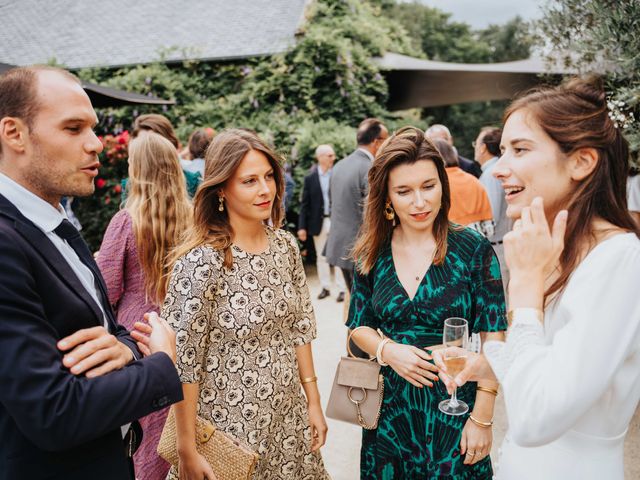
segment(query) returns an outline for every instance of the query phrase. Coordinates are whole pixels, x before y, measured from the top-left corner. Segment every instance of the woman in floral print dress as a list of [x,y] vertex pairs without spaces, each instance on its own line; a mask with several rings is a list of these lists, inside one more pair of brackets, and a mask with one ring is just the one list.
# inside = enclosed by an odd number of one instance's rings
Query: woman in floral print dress
[[266,220],[278,227],[282,217],[283,174],[275,155],[255,134],[242,130],[228,130],[215,137],[206,154],[205,179],[194,199],[194,227],[176,253],[162,314],[176,330],[178,350],[177,367],[182,378],[185,401],[175,407],[178,434],[179,470],[172,468],[168,478],[195,479],[215,479],[208,463],[195,450],[195,415],[210,420],[218,428],[245,443],[261,455],[253,478],[257,480],[282,479],[319,480],[328,479],[319,450],[324,443],[327,429],[318,394],[310,344],[316,333],[315,320],[297,243],[290,233],[266,225]]

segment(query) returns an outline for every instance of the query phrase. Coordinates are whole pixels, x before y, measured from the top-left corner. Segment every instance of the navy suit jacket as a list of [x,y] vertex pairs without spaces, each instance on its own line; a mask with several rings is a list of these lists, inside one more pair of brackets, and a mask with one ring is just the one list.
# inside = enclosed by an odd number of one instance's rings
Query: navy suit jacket
[[[181,400],[181,385],[174,365],[166,354],[159,353],[129,364],[124,368],[93,379],[74,375],[62,364],[62,353],[55,347],[59,340],[81,329],[103,325],[102,313],[61,254],[43,232],[27,219],[4,197],[0,194],[0,480],[79,479],[101,480],[130,479],[129,463],[125,455],[120,426]],[[110,329],[120,341],[137,351],[134,341],[125,329],[110,320]]]
[[318,172],[317,168],[304,178],[301,203],[299,217],[299,229],[307,230],[308,235],[313,236],[319,235],[322,229],[322,225],[324,216],[324,200]]

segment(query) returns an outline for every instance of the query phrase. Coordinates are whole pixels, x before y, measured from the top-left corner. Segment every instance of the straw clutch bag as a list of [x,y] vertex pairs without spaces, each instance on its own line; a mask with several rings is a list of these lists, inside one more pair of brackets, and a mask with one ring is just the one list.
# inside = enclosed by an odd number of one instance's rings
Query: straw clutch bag
[[[196,447],[198,452],[207,460],[218,480],[250,480],[254,471],[259,455],[241,442],[216,429],[214,425],[200,417],[196,417]],[[171,408],[161,436],[157,450],[158,454],[168,462],[177,467],[179,462],[176,443],[177,437],[175,417],[173,408]]]

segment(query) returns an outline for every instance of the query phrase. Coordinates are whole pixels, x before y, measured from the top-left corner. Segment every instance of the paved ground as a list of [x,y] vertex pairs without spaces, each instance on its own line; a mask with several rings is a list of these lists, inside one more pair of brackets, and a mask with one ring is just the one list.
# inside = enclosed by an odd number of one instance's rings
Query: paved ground
[[[307,268],[308,279],[318,324],[318,337],[313,345],[316,368],[322,400],[324,407],[328,400],[337,364],[344,351],[346,330],[343,324],[343,304],[335,303],[336,292],[332,290],[332,296],[322,300],[316,300],[320,289],[314,268]],[[327,419],[329,427],[328,441],[322,451],[326,466],[333,480],[357,480],[359,476],[359,454],[361,439],[361,429],[346,423]],[[625,479],[640,479],[640,408],[636,413],[628,434],[625,447]],[[500,395],[496,411],[495,418],[493,459],[506,430],[506,417]]]

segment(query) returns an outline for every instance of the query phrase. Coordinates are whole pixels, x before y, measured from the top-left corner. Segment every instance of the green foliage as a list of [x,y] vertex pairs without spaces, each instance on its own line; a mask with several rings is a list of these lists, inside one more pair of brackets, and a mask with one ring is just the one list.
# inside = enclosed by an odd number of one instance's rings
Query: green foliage
[[621,105],[617,109],[627,116],[633,112],[637,121],[629,123],[623,131],[630,144],[632,152],[632,160],[637,166],[640,148],[640,74],[640,2],[636,0],[554,0],[544,9],[544,17],[537,23],[540,30],[540,40],[548,49],[551,57],[560,57],[565,65],[572,66],[582,73],[607,71],[605,78],[607,90],[611,101]]
[[92,251],[97,251],[100,246],[103,234],[110,219],[119,209],[122,191],[121,180],[127,176],[128,167],[127,158],[127,149],[129,137],[128,132],[126,130],[117,136],[109,135],[100,138],[105,148],[100,155],[101,166],[100,173],[95,182],[96,189],[93,195],[76,200],[77,206],[74,206],[74,212],[82,224],[82,234]]
[[[468,25],[450,21],[449,15],[419,4],[397,4],[394,0],[317,0],[309,4],[304,23],[294,46],[283,54],[230,62],[210,62],[188,61],[170,64],[163,62],[168,52],[161,52],[157,63],[110,69],[85,69],[78,73],[83,79],[112,87],[174,100],[174,106],[128,106],[99,112],[101,133],[119,133],[129,129],[136,115],[147,113],[162,113],[171,120],[183,144],[194,128],[209,126],[217,129],[241,127],[254,129],[275,146],[292,167],[297,186],[294,204],[295,209],[302,178],[312,165],[315,147],[322,143],[331,143],[341,159],[355,148],[355,128],[365,117],[378,116],[392,130],[408,124],[426,128],[428,119],[449,125],[463,153],[469,154],[465,147],[474,138],[479,126],[499,121],[498,110],[503,104],[488,103],[422,111],[418,110],[391,113],[385,107],[389,89],[373,58],[388,51],[449,61],[479,62],[516,59],[529,53],[524,23],[517,18],[506,27],[492,27],[486,31],[474,32]],[[81,201],[79,210],[89,242],[95,248],[99,242],[109,216],[115,212],[117,203],[107,189],[115,187],[126,173],[126,161],[114,162],[105,160],[109,166],[100,173],[108,186],[98,190],[96,198]],[[197,52],[184,52],[186,56],[197,57]]]

